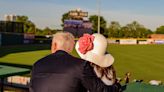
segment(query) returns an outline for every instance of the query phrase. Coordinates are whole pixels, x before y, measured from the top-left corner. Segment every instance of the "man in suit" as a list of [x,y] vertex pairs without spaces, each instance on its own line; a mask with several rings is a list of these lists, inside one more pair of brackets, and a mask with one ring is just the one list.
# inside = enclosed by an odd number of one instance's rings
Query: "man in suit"
[[32,74],[30,85],[30,89],[29,87],[30,92],[88,92],[86,91],[93,92],[103,92],[107,86],[103,84],[103,82],[98,78],[96,76],[94,72],[92,67],[91,67],[89,62],[82,59],[77,58],[70,55],[69,53],[73,50],[74,46],[74,38],[70,33],[58,32],[60,33],[56,33],[53,37],[51,48],[51,52],[53,53],[39,60],[33,65]]

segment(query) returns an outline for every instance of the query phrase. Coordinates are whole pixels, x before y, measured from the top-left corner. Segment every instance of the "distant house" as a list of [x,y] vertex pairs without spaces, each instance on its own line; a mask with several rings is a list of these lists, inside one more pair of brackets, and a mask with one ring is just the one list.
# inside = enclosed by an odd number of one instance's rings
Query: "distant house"
[[154,40],[164,40],[164,34],[152,34],[147,37]]

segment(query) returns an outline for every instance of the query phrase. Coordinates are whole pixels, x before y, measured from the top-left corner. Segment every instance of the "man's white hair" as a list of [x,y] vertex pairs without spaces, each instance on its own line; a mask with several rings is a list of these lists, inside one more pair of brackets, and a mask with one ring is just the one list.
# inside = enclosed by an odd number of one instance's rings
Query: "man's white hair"
[[68,49],[73,47],[71,47],[72,45],[72,41],[74,41],[74,37],[71,33],[65,32],[57,32],[57,33],[53,35],[52,44],[55,43],[57,43],[57,48],[64,49],[64,50],[68,50]]

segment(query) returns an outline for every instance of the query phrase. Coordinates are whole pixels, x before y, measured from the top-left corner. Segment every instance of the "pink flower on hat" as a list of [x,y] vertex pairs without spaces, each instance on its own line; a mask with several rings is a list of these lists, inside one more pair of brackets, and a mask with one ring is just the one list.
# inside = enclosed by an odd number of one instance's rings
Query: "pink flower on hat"
[[89,51],[93,49],[93,42],[95,37],[89,34],[84,34],[83,36],[79,38],[79,46],[78,51],[79,49],[80,53],[84,54],[88,53],[86,52]]

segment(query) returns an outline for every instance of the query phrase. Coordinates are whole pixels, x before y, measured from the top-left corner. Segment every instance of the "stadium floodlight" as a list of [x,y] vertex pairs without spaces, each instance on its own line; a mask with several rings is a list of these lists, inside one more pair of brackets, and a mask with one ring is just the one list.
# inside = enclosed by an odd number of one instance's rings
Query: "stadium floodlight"
[[99,34],[100,32],[100,6],[101,2],[102,1],[98,0],[97,1],[98,5],[97,3],[98,7],[98,25],[97,30]]

